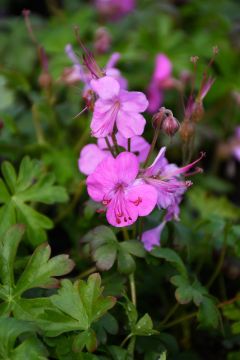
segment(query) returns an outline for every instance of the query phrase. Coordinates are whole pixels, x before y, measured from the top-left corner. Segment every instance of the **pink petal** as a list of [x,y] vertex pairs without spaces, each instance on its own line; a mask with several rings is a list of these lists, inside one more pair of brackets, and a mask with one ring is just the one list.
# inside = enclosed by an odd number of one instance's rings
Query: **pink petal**
[[107,70],[115,67],[115,66],[119,60],[121,56],[120,53],[116,52],[114,52],[110,57],[106,65],[105,69]]
[[115,160],[111,155],[102,160],[100,164],[96,168],[94,172],[88,176],[86,183],[87,183],[87,190],[90,197],[97,202],[102,202],[104,195],[109,193],[112,189],[115,183],[117,183],[118,179],[116,171]]
[[122,202],[122,206],[124,209],[124,214],[126,215],[119,218],[116,215],[117,208],[116,210],[116,201],[113,200],[109,205],[107,209],[106,217],[109,223],[114,226],[117,227],[122,227],[131,225],[137,220],[138,216],[138,212],[135,206],[131,203],[125,200],[123,204]]
[[145,171],[145,175],[147,176],[151,176],[156,175],[162,171],[167,164],[167,159],[165,158],[166,148],[167,147],[162,147],[159,152],[156,158],[152,164],[152,165],[148,167]]
[[157,199],[158,195],[156,190],[153,186],[142,183],[142,184],[137,181],[136,184],[129,188],[127,193],[127,197],[130,202],[131,202],[136,206],[139,216],[145,216],[149,214],[154,208],[157,202]]
[[100,137],[104,137],[112,133],[115,122],[117,116],[117,112],[115,111],[114,110],[114,105],[110,100],[106,100],[98,99],[95,104],[93,115],[90,127],[92,131],[92,135],[98,138]]
[[108,154],[100,149],[97,145],[93,144],[87,144],[81,151],[80,156],[78,162],[79,169],[83,174],[88,175],[92,173],[100,162],[105,158]]
[[129,113],[134,112],[134,113],[143,112],[147,109],[148,105],[148,101],[145,95],[141,92],[131,92],[123,90],[122,90],[119,95],[121,103],[121,106],[122,110]]
[[115,170],[118,181],[122,181],[123,183],[128,184],[134,181],[135,180],[139,170],[139,163],[137,157],[133,154],[129,152],[122,152],[116,157],[115,162]]
[[127,89],[128,85],[128,83],[126,79],[122,76],[120,71],[119,70],[115,68],[111,68],[106,71],[106,75],[111,77],[118,81],[119,85],[120,85],[120,89]]
[[147,96],[149,103],[148,110],[150,113],[154,113],[159,109],[162,104],[163,100],[163,92],[155,82],[152,82],[149,87],[147,92]]
[[161,233],[166,223],[167,222],[162,222],[157,227],[150,230],[144,232],[142,235],[141,241],[143,242],[144,246],[144,247],[147,251],[151,251],[154,246],[158,246],[160,245],[160,241]]
[[97,80],[91,80],[90,85],[91,83],[92,90],[96,92],[101,99],[106,100],[112,99],[118,95],[120,90],[120,86],[117,80],[109,76],[105,76]]
[[133,113],[128,113],[121,110],[120,110],[117,117],[117,127],[120,133],[126,138],[130,138],[137,135],[141,135],[143,133],[146,122],[144,118],[141,114]]
[[150,145],[143,137],[139,136],[136,136],[131,139],[131,151],[136,154],[140,162],[144,162],[146,159],[150,149]]
[[155,63],[155,68],[153,76],[153,79],[159,84],[167,78],[171,76],[172,70],[172,64],[168,57],[164,54],[159,54],[156,56]]

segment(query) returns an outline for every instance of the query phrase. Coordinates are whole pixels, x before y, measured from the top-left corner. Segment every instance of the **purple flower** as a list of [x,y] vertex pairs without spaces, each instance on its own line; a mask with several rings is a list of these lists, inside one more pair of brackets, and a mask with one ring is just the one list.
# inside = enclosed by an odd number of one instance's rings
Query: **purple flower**
[[113,133],[115,124],[122,136],[126,138],[130,138],[136,135],[140,135],[143,133],[146,121],[140,113],[145,111],[148,105],[148,102],[145,95],[140,92],[131,92],[121,89],[118,81],[108,75],[97,80],[91,80],[91,88],[98,94],[99,98],[95,104],[93,116],[91,124],[92,135],[96,137],[105,137]]
[[161,223],[156,227],[151,229],[144,232],[143,232],[141,240],[143,242],[144,246],[144,247],[147,251],[151,251],[152,250],[154,246],[159,246],[160,244],[160,239],[162,231],[166,223],[164,220],[162,223]]
[[[86,175],[90,175],[95,169],[100,162],[106,157],[111,155],[104,138],[99,138],[96,144],[89,144],[83,147],[80,153],[80,156],[78,162],[79,169],[82,173]],[[146,160],[150,147],[149,143],[141,136],[136,136],[131,139],[131,150],[138,158],[139,162],[143,162]],[[127,141],[121,134],[117,133],[116,137],[118,145],[122,147],[126,150],[128,146]],[[108,136],[109,143],[113,146],[112,139]]]
[[99,12],[104,16],[111,19],[116,19],[120,18],[130,12],[134,10],[135,6],[135,0],[95,0],[95,4]]
[[163,100],[163,89],[169,88],[173,86],[172,71],[172,64],[168,57],[164,54],[157,54],[155,61],[155,68],[152,79],[149,86],[148,91],[148,96],[149,104],[148,111],[152,113],[156,112],[161,105]]
[[87,189],[90,197],[97,202],[101,202],[106,209],[106,216],[109,223],[114,226],[121,227],[133,224],[137,220],[138,216],[146,216],[154,209],[157,199],[157,193],[154,187],[151,186],[138,179],[136,179],[139,171],[139,163],[137,158],[134,154],[127,152],[123,152],[115,158],[108,156],[100,163],[92,174],[87,177]]
[[157,204],[159,208],[168,209],[167,215],[167,220],[170,220],[172,218],[178,218],[179,208],[178,206],[183,194],[192,183],[181,179],[180,175],[184,175],[187,176],[189,171],[196,163],[200,161],[205,154],[203,152],[199,159],[181,168],[178,167],[174,164],[169,164],[165,156],[166,148],[164,147],[160,149],[160,150],[158,155],[152,165],[145,170],[141,175],[145,182],[155,187],[158,192],[158,197]]
[[[64,73],[62,77],[67,84],[72,84],[78,81],[84,83],[83,95],[84,93],[84,97],[91,88],[90,82],[93,78],[93,75],[86,65],[86,67],[82,66],[78,58],[74,52],[71,44],[66,44],[65,51],[67,55],[72,62],[74,67],[65,69]],[[104,73],[116,79],[119,83],[122,89],[126,89],[128,84],[126,79],[122,76],[120,71],[115,67],[120,58],[120,54],[115,51],[110,57],[104,69]],[[94,62],[92,55],[88,53],[87,49],[83,48],[85,49],[87,63],[90,63],[90,69],[93,69],[93,72],[95,75],[98,71],[94,69],[98,67]]]

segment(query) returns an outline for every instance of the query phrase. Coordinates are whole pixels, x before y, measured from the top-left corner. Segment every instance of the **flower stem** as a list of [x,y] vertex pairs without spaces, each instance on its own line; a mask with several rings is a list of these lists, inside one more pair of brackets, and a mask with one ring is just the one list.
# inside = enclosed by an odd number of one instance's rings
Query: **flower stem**
[[146,167],[153,152],[158,138],[159,136],[161,124],[161,121],[159,121],[156,129],[154,133],[154,135],[151,145],[149,152],[143,166],[144,168]]
[[109,150],[114,158],[116,157],[113,149],[110,143],[108,138],[106,136],[105,138],[106,144]]
[[128,147],[127,145],[128,152],[131,152],[131,138],[128,138]]
[[180,305],[179,303],[176,303],[169,311],[166,315],[162,322],[160,323],[160,327],[164,325],[175,312],[176,312]]
[[115,150],[116,154],[119,154],[120,152],[117,141],[115,133],[112,133],[112,137],[111,135],[113,143]]
[[125,347],[123,346],[127,343],[126,342],[134,335],[131,333],[127,335],[124,339],[120,345],[120,347]]
[[40,123],[39,115],[38,110],[36,105],[34,104],[32,107],[32,111],[33,121],[35,129],[37,140],[39,145],[40,144],[44,144],[45,142],[44,134]]
[[136,300],[136,291],[135,280],[134,273],[133,273],[129,275],[129,279],[130,287],[131,297],[132,303],[136,306],[137,301]]

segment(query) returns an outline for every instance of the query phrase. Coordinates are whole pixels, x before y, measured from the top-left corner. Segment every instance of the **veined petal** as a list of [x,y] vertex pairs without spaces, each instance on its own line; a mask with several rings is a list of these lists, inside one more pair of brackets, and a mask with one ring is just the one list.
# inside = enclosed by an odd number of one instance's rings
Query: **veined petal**
[[119,154],[115,160],[115,170],[118,181],[122,182],[126,184],[129,184],[135,180],[139,170],[139,163],[137,157],[133,154],[129,152],[123,152]]
[[99,99],[98,99],[95,104],[92,121],[90,126],[92,131],[93,136],[98,137],[96,138],[103,137],[104,137],[112,133],[116,118],[118,113],[118,109],[115,108],[113,103],[110,101]]
[[138,213],[139,216],[145,216],[149,214],[154,208],[157,202],[158,193],[157,192],[155,188],[150,185],[144,184],[139,184],[137,181],[137,184],[130,187],[126,195],[128,200],[133,204],[136,206]]
[[111,193],[114,186],[118,180],[117,175],[115,169],[116,169],[115,164],[115,159],[110,155],[102,160],[100,164],[96,168],[94,172],[88,176],[86,183],[87,183],[87,190],[90,197],[94,200],[99,202],[103,201],[104,195]]
[[140,92],[130,91],[121,90],[120,94],[119,95],[122,106],[121,105],[122,110],[129,113],[134,112],[134,113],[143,112],[147,109],[148,105],[148,101],[144,93]]
[[143,133],[146,122],[144,118],[141,114],[133,113],[129,113],[125,112],[120,109],[117,119],[117,126],[118,130],[121,134],[123,136],[126,138],[132,138],[133,136],[140,135]]
[[117,96],[118,96],[120,90],[120,86],[117,80],[109,76],[106,76],[96,80],[91,80],[90,85],[91,83],[92,90],[96,92],[101,99],[107,100],[115,98]]
[[101,150],[96,144],[89,144],[85,146],[82,148],[78,162],[79,169],[83,174],[88,175],[92,173],[100,162],[108,155],[105,151]]
[[159,152],[157,156],[151,166],[148,167],[144,172],[146,176],[152,176],[156,175],[164,169],[164,168],[167,164],[167,160],[165,157],[166,147],[162,147]]
[[142,235],[141,241],[143,242],[144,246],[144,247],[147,251],[151,251],[152,250],[154,246],[158,246],[160,245],[160,241],[161,233],[166,223],[165,221],[161,223],[160,222],[159,226],[144,232]]
[[131,225],[136,221],[138,216],[138,212],[135,206],[134,205],[123,198],[123,199],[114,198],[108,206],[106,215],[108,222],[112,225],[116,227],[122,227]]

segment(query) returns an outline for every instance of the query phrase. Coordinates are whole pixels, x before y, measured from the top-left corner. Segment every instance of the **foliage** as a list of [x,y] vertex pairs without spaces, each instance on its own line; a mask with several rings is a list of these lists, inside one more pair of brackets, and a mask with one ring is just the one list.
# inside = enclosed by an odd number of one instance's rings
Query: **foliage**
[[[240,146],[234,133],[239,123],[240,85],[239,55],[240,47],[237,15],[240,9],[238,1],[231,0],[213,1],[173,1],[137,0],[135,11],[113,19],[100,15],[93,2],[81,0],[32,2],[28,30],[20,11],[30,3],[4,0],[1,4],[0,47],[0,150],[1,154],[0,195],[0,359],[20,360],[24,359],[91,360],[162,360],[214,358],[232,360],[239,359],[240,333],[240,309],[239,288],[240,266],[240,222],[239,161],[232,149]],[[64,76],[74,66],[65,51],[65,46],[70,43],[81,63],[83,52],[75,35],[77,25],[81,40],[93,53],[101,68],[105,68],[112,53],[119,52],[121,56],[117,67],[128,81],[128,89],[147,93],[153,75],[155,56],[161,52],[169,57],[173,69],[171,81],[162,85],[163,105],[172,110],[175,117],[183,124],[188,99],[198,93],[205,69],[216,81],[205,98],[201,122],[195,120],[193,134],[188,144],[183,142],[178,132],[171,140],[162,132],[151,155],[150,164],[160,147],[167,146],[167,157],[170,163],[185,164],[195,159],[202,149],[207,153],[201,163],[204,172],[191,178],[193,185],[187,189],[180,207],[179,221],[167,222],[161,234],[161,243],[148,253],[141,242],[143,231],[156,227],[164,219],[165,211],[154,210],[147,218],[141,218],[133,225],[122,230],[108,225],[102,212],[103,206],[90,201],[86,188],[85,176],[79,172],[77,159],[84,145],[94,141],[89,130],[92,112],[83,82],[67,83]],[[109,34],[109,48],[105,51],[98,51],[97,40],[103,29]],[[150,144],[156,131],[152,127],[151,114],[146,111],[146,139]],[[219,54],[211,61],[211,48],[218,45]],[[199,55],[195,70],[190,58]]]

